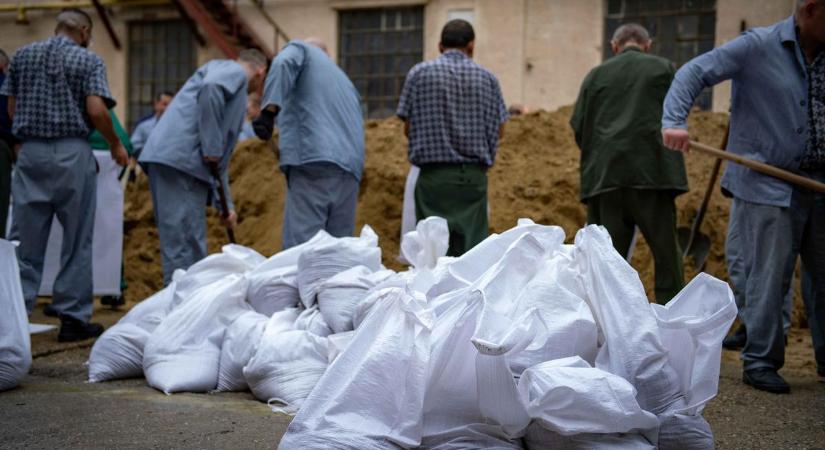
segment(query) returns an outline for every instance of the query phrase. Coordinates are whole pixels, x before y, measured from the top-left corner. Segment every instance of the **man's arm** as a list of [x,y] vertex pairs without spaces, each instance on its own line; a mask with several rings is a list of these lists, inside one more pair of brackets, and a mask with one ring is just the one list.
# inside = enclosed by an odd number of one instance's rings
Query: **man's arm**
[[112,123],[107,106],[102,97],[91,95],[86,97],[86,111],[93,125],[101,134],[110,146],[110,150],[112,157],[118,165],[123,166],[127,164],[128,160],[128,154],[119,140]]
[[261,115],[253,121],[253,129],[258,138],[267,141],[272,137],[275,118],[283,106],[285,100],[294,89],[298,78],[305,64],[306,52],[304,48],[296,44],[290,44],[283,49],[272,62],[265,83]]
[[583,138],[583,130],[585,118],[587,113],[586,109],[589,101],[590,87],[595,76],[595,69],[587,75],[582,83],[574,108],[570,121],[570,125],[573,130],[575,139],[577,146],[581,149]]
[[198,129],[200,141],[201,155],[206,162],[216,162],[220,160],[224,153],[225,145],[225,138],[221,131],[221,124],[223,120],[223,113],[226,103],[225,92],[222,86],[215,83],[207,83],[202,86],[198,96]]
[[723,81],[733,78],[747,66],[749,58],[758,42],[758,38],[752,33],[746,33],[722,46],[695,58],[687,63],[677,71],[663,104],[662,130],[663,142],[666,147],[685,152],[690,150],[689,135],[687,128],[687,119],[696,99],[703,89],[711,87]]
[[13,119],[16,111],[16,104],[15,97],[11,96],[10,96],[6,98],[8,99],[7,106],[7,111],[10,119]]

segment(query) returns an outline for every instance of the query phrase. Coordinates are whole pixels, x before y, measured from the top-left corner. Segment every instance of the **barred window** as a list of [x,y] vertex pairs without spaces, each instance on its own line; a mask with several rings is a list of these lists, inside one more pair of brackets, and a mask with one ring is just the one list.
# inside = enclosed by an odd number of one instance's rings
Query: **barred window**
[[339,60],[343,70],[347,73],[362,97],[362,108],[366,118],[385,118],[394,114],[407,72],[423,58],[423,7],[414,7],[348,10],[344,10],[339,13]]
[[[716,16],[716,0],[607,0],[603,54],[605,60],[612,56],[610,41],[615,30],[622,24],[634,22],[645,26],[653,39],[652,53],[670,59],[679,67],[694,57],[713,49],[715,40]],[[712,102],[712,90],[706,89],[697,99],[696,104],[703,109],[710,109]]]
[[138,121],[153,113],[153,101],[156,94],[163,91],[177,91],[192,74],[196,68],[196,51],[194,39],[189,28],[184,21],[177,20],[170,21],[130,22],[128,32],[128,93],[127,127],[130,131]]

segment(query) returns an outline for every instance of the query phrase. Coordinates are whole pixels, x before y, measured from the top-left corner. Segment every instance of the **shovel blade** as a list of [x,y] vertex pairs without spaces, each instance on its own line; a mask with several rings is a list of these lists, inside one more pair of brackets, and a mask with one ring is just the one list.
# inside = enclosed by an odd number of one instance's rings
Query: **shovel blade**
[[690,258],[693,265],[697,270],[703,270],[710,250],[711,244],[710,238],[701,232],[697,232],[693,239],[692,243],[690,242],[691,238],[691,228],[681,227],[677,229],[679,244],[684,256]]

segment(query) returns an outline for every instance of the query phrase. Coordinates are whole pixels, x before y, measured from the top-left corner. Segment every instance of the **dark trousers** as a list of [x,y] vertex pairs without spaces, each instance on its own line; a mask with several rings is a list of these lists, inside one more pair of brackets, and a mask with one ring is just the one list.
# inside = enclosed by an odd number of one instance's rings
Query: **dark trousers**
[[7,224],[10,199],[12,162],[12,155],[13,149],[2,139],[0,139],[0,238],[6,238],[7,234],[6,226]]
[[588,198],[588,223],[603,225],[610,234],[614,247],[623,257],[627,256],[636,225],[640,229],[652,252],[655,264],[655,293],[656,301],[661,304],[666,303],[680,291],[684,285],[682,257],[678,242],[676,227],[676,212],[673,192],[665,190],[620,188]]
[[460,256],[488,237],[487,185],[487,176],[484,167],[475,164],[422,165],[415,189],[415,201],[416,217],[419,221],[431,216],[438,216],[447,220],[450,233],[448,256]]

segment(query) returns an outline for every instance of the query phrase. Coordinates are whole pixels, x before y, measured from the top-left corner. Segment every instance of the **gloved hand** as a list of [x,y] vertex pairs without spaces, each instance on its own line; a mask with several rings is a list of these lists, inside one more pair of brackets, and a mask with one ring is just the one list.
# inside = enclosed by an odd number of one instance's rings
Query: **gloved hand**
[[267,109],[263,109],[258,117],[252,123],[253,129],[257,137],[263,141],[267,141],[272,137],[276,112]]

